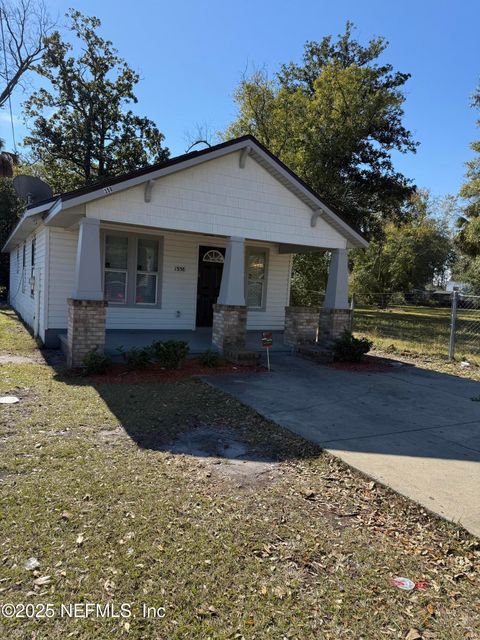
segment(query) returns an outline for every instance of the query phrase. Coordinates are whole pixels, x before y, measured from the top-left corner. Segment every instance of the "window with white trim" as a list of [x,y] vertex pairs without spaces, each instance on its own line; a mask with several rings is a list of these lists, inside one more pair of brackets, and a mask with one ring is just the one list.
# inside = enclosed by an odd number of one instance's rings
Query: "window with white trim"
[[35,291],[35,260],[36,244],[36,240],[37,239],[33,238],[31,244],[31,258],[30,281],[30,293],[31,297],[34,297]]
[[158,278],[159,250],[158,238],[137,238],[136,263],[135,298],[135,304],[148,304],[155,305],[157,302]]
[[22,293],[25,293],[25,288],[26,272],[25,274],[26,268],[25,270],[26,264],[26,244],[25,241],[23,245],[22,262],[22,272],[21,276],[22,280]]
[[104,296],[107,301],[118,304],[126,304],[127,300],[128,264],[128,237],[119,235],[107,234],[105,238],[105,260],[104,265],[105,269],[104,278]]
[[266,275],[267,253],[265,249],[248,249],[247,254],[246,294],[246,303],[249,308],[263,308],[265,301],[265,289]]

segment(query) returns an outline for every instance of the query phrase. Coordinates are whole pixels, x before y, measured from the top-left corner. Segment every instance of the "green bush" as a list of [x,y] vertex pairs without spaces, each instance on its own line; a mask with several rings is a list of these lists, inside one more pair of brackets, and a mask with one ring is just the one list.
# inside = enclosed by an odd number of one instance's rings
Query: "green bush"
[[163,367],[170,369],[180,369],[190,350],[187,342],[183,341],[167,340],[169,341],[156,341],[151,344],[151,351],[154,357]]
[[350,332],[345,331],[342,336],[336,339],[333,345],[333,352],[334,360],[348,362],[357,362],[361,361],[363,357],[372,347],[373,343],[366,338],[355,338]]
[[217,367],[221,364],[222,360],[220,354],[209,349],[200,355],[199,360],[202,366],[213,368]]
[[98,352],[97,347],[87,353],[82,362],[83,371],[85,375],[100,374],[105,374],[108,370],[112,363],[110,357],[104,354],[105,353]]
[[140,348],[134,347],[128,350],[125,350],[121,347],[117,349],[121,355],[126,365],[128,370],[144,369],[150,364],[151,360],[151,354],[149,348]]

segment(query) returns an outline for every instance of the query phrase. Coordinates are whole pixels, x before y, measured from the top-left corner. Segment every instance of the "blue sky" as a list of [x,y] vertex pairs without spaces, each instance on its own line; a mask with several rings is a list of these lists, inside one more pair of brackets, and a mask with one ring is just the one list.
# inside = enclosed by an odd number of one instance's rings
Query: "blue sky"
[[[396,69],[413,74],[406,87],[405,122],[421,145],[416,155],[396,156],[396,166],[419,186],[429,188],[435,196],[456,192],[462,182],[465,162],[472,155],[468,144],[480,134],[474,123],[479,116],[470,106],[470,98],[480,79],[480,49],[478,35],[480,4],[477,0],[403,0],[399,2],[371,0],[338,0],[334,2],[323,0],[244,0],[240,3],[216,0],[144,0],[134,3],[116,0],[89,1],[79,0],[73,5],[84,13],[97,15],[102,21],[102,34],[112,40],[122,56],[143,76],[137,91],[139,100],[138,113],[153,118],[166,137],[166,142],[174,155],[183,153],[188,145],[188,132],[193,132],[197,123],[206,125],[213,132],[224,128],[234,118],[235,110],[232,95],[242,73],[256,66],[264,66],[271,75],[282,62],[300,61],[305,40],[320,40],[322,36],[342,32],[347,18],[357,25],[357,36],[362,42],[379,35],[385,36],[390,44],[384,56]],[[21,102],[26,97],[19,92],[14,97],[13,108],[18,120],[16,127],[17,140],[21,140],[25,132],[21,119]],[[11,137],[5,109],[0,115],[0,134],[11,148]],[[48,0],[50,11],[62,17],[72,2]]]

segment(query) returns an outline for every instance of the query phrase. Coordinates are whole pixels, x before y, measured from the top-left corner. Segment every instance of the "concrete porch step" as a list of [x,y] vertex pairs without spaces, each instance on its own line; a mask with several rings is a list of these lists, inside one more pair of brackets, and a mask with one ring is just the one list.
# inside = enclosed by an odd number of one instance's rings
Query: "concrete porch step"
[[333,354],[331,350],[324,346],[322,346],[316,343],[308,344],[297,345],[296,350],[297,354],[314,361],[318,362],[322,364],[330,364],[333,360]]

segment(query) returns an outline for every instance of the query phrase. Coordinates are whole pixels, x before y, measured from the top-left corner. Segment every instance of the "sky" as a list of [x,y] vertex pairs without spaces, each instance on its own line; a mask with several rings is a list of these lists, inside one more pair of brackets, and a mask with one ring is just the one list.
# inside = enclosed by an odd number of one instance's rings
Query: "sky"
[[[300,61],[305,40],[319,40],[325,35],[342,33],[347,19],[357,26],[356,37],[363,43],[376,36],[384,36],[390,43],[382,59],[412,76],[406,85],[405,124],[420,144],[416,154],[395,154],[395,166],[421,188],[427,188],[436,196],[456,193],[463,180],[466,160],[473,156],[468,144],[480,136],[476,121],[480,116],[471,106],[471,96],[480,79],[480,40],[478,32],[480,5],[479,0],[362,0],[290,0],[245,0],[233,3],[226,0],[139,0],[135,3],[124,0],[77,0],[73,5],[83,13],[98,16],[102,20],[101,34],[111,40],[128,63],[142,75],[137,90],[137,113],[153,119],[164,134],[172,155],[184,154],[198,125],[206,126],[211,133],[224,129],[235,117],[234,91],[243,73],[261,66],[272,76],[282,63]],[[27,96],[18,90],[12,102],[17,142],[27,133],[22,120],[21,103]],[[63,24],[65,11],[74,3],[62,0],[46,0],[50,11]],[[0,112],[0,137],[12,148],[8,109]],[[33,87],[40,86],[38,78],[32,78]]]

